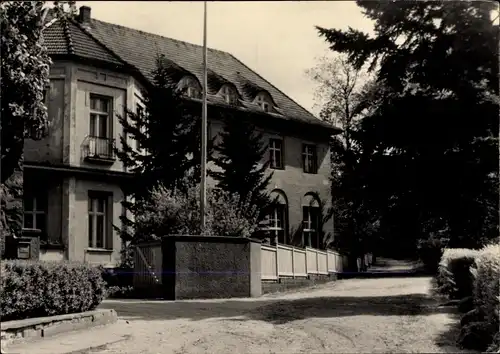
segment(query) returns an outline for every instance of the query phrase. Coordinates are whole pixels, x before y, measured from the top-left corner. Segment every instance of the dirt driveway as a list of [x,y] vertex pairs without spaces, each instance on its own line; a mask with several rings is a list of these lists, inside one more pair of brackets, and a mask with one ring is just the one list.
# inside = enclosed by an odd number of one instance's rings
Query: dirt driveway
[[114,329],[127,334],[125,340],[96,349],[91,353],[128,353],[133,354],[186,353],[273,353],[281,352],[327,353],[375,353],[460,352],[452,345],[453,339],[441,336],[456,321],[448,312],[450,308],[441,308],[427,295],[430,288],[430,278],[412,278],[354,279],[334,282],[300,292],[270,295],[257,299],[242,299],[168,302],[142,301],[106,301],[101,307],[116,309],[121,319]]

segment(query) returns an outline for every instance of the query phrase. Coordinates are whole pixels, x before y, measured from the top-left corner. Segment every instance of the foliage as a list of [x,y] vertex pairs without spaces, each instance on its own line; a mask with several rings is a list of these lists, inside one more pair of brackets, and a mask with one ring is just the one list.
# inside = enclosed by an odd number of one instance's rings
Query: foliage
[[100,269],[85,263],[51,262],[19,261],[2,261],[1,265],[0,296],[0,307],[2,315],[2,321],[76,313],[95,309],[103,300],[105,293],[105,284],[102,278]]
[[[251,236],[258,226],[258,220],[255,206],[242,203],[238,196],[218,189],[209,188],[207,192],[207,214],[205,231],[200,229],[200,195],[198,186],[189,188],[188,192],[171,191],[161,186],[154,189],[148,201],[140,206],[140,211],[136,220],[136,233],[144,238],[156,238],[171,235],[194,235],[217,236],[234,236],[247,237]],[[249,209],[253,213],[246,213]],[[246,215],[254,215],[249,217]]]
[[472,296],[474,279],[470,271],[470,267],[474,264],[476,258],[479,254],[479,250],[463,249],[453,249],[447,248],[444,251],[439,264],[437,279],[440,293],[447,295],[452,299],[463,299],[461,298]]
[[134,294],[133,281],[133,268],[124,268],[121,267],[117,268],[104,268],[102,271],[102,277],[106,287],[106,297],[116,298],[118,297],[123,298],[131,296]]
[[[405,243],[412,244],[445,226],[451,247],[475,248],[498,234],[498,28],[491,20],[491,12],[495,7],[494,3],[474,2],[430,2],[357,1],[364,14],[374,22],[374,37],[354,29],[343,30],[318,28],[319,34],[324,37],[333,51],[346,55],[350,64],[357,68],[367,66],[375,79],[375,84],[382,88],[360,122],[355,137],[363,153],[359,168],[363,170],[363,196],[372,215],[379,211],[381,231],[386,237],[387,245],[404,235]],[[479,117],[472,122],[470,117]]]
[[215,145],[214,150],[217,154],[214,158],[215,170],[209,171],[209,175],[217,181],[217,186],[228,193],[237,195],[241,203],[250,206],[250,210],[241,210],[250,218],[256,217],[253,212],[259,214],[267,208],[271,201],[267,188],[273,174],[266,173],[269,162],[267,158],[267,146],[263,141],[263,135],[257,132],[256,127],[251,123],[249,114],[227,111],[223,113],[224,127],[221,133],[219,142]]
[[49,82],[49,68],[51,60],[43,43],[42,30],[43,26],[42,19],[44,15],[43,7],[45,2],[39,1],[22,2],[18,1],[2,2],[0,7],[1,47],[2,58],[1,63],[1,114],[2,120],[1,153],[1,184],[4,184],[22,163],[22,155],[25,138],[37,139],[41,137],[47,124],[47,109],[43,101],[44,91]]
[[367,112],[367,107],[376,103],[376,97],[374,93],[375,87],[372,81],[365,81],[369,78],[364,70],[358,69],[349,64],[345,56],[339,55],[331,60],[327,57],[321,58],[316,66],[306,72],[318,85],[316,96],[317,103],[321,108],[320,117],[324,120],[342,128],[342,133],[331,138],[331,157],[332,175],[331,179],[333,212],[334,216],[336,233],[334,247],[341,251],[354,253],[361,255],[368,251],[374,244],[374,238],[380,226],[378,214],[371,209],[365,186],[363,163],[366,158],[363,147],[357,139],[357,133],[359,122]]
[[424,240],[420,240],[418,243],[418,255],[420,259],[424,265],[426,271],[431,274],[436,274],[441,259],[445,248],[447,244],[448,240],[444,238],[437,234],[432,233],[428,238]]
[[[184,190],[199,181],[200,172],[200,140],[201,126],[198,112],[199,104],[182,96],[183,92],[172,82],[169,69],[164,57],[159,55],[157,59],[157,67],[152,73],[152,82],[142,91],[142,110],[128,108],[125,115],[117,118],[123,127],[124,134],[120,138],[121,148],[116,151],[117,155],[132,174],[131,182],[124,188],[129,199],[123,202],[124,208],[130,212],[132,216],[139,216],[138,205],[144,202],[154,188],[160,184],[171,190]],[[117,228],[125,241],[133,240],[135,233],[134,228],[135,222],[128,217],[121,217],[124,228]],[[209,142],[208,157],[211,152],[211,142]],[[190,176],[189,182],[185,176]]]
[[16,170],[5,183],[0,185],[0,238],[2,245],[2,257],[5,250],[5,237],[14,235],[15,236],[21,235],[23,210],[22,204],[23,188],[23,175],[22,170]]
[[489,245],[480,250],[471,271],[474,278],[473,300],[474,308],[462,317],[461,322],[462,329],[459,338],[459,343],[468,348],[477,349],[483,351],[489,348],[490,351],[499,350],[497,346],[500,326],[500,291],[499,287],[500,271],[500,245]]

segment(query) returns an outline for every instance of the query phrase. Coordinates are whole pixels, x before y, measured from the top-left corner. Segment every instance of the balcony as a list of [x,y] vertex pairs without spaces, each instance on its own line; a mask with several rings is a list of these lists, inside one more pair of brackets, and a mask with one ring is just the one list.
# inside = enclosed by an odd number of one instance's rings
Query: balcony
[[91,136],[87,136],[84,141],[83,146],[83,154],[84,160],[92,163],[101,164],[112,164],[116,161],[116,157],[114,152],[115,140],[110,138],[99,137]]

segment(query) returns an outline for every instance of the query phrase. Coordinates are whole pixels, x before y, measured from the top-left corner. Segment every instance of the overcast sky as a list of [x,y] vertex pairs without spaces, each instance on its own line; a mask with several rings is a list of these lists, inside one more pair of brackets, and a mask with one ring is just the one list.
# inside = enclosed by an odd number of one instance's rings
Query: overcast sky
[[[209,47],[229,52],[242,61],[303,106],[312,111],[313,103],[314,84],[304,74],[305,70],[315,65],[315,58],[329,52],[325,41],[318,36],[314,26],[345,29],[349,27],[371,32],[372,25],[360,12],[354,1],[307,1],[241,2],[219,1],[208,3],[207,43]],[[93,18],[196,44],[202,44],[203,36],[203,2],[145,2],[77,1],[77,7],[84,5],[91,6]]]

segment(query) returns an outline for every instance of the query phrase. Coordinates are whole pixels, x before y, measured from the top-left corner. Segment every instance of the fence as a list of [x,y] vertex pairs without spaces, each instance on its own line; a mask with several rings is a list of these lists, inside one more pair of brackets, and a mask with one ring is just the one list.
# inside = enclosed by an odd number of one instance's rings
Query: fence
[[324,251],[307,247],[304,249],[286,245],[278,244],[274,246],[266,245],[261,245],[261,273],[262,280],[277,280],[280,276],[291,277],[306,277],[310,274],[327,275],[330,273],[341,273],[343,269],[343,265],[346,261],[345,257],[336,252],[328,250]]
[[150,243],[141,244],[135,247],[134,257],[135,271],[133,281],[134,288],[135,287],[145,288],[162,284],[162,271],[163,263],[161,246],[161,242],[152,242]]

